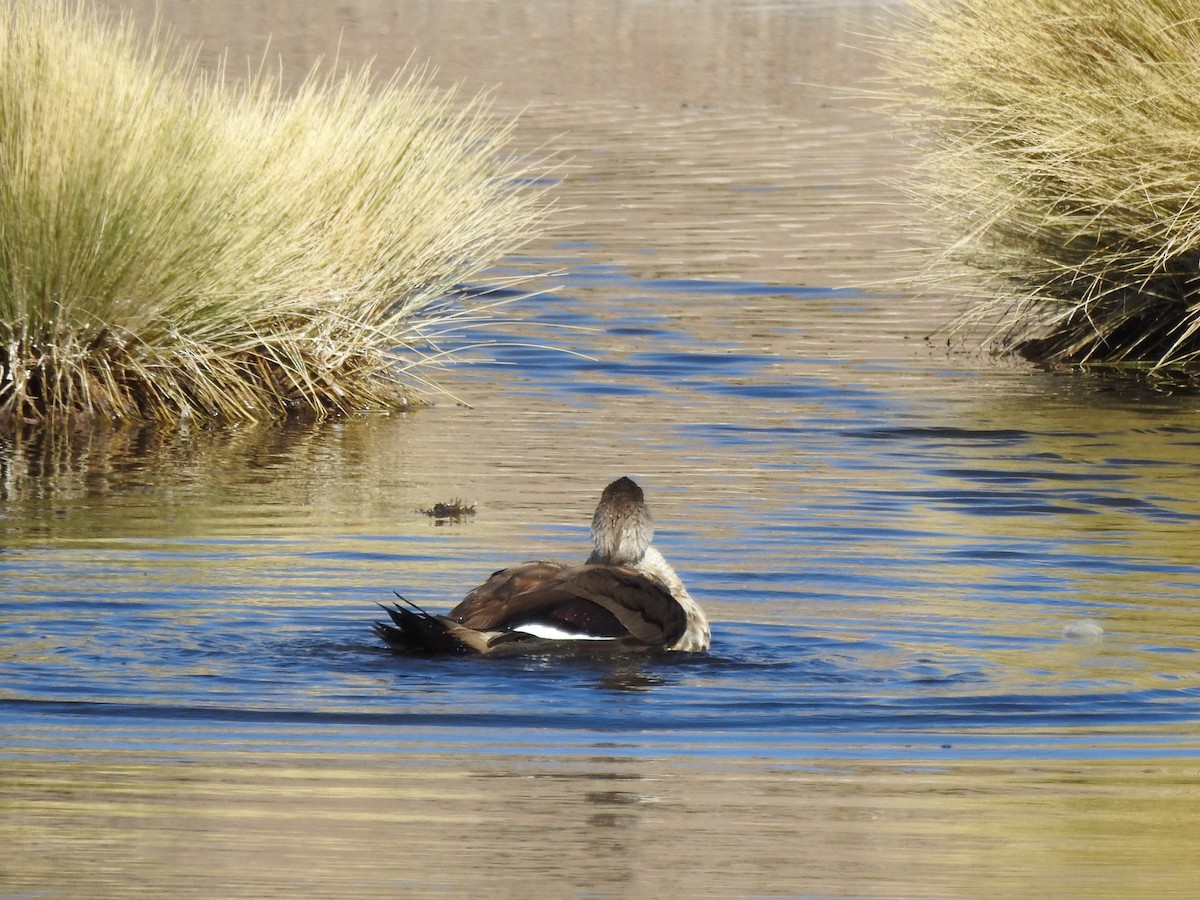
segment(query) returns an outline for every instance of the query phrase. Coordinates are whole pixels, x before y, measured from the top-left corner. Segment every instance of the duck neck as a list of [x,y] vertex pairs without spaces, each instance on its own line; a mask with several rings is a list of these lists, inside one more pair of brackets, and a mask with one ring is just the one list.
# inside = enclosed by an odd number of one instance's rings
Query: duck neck
[[593,551],[588,562],[637,567],[642,559],[647,555],[653,535],[653,525],[647,514],[642,509],[631,513],[624,511],[614,511],[601,507],[597,511],[592,524]]

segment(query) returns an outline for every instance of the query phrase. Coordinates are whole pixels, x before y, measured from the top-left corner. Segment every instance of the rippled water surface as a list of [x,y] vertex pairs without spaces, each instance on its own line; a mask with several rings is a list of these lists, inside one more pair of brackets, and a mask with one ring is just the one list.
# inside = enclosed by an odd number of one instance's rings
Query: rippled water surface
[[[886,183],[905,159],[879,119],[810,82],[862,86],[874,62],[846,47],[854,34],[885,27],[894,7],[871,3],[470,3],[357,2],[286,15],[276,4],[163,4],[163,17],[185,36],[251,53],[270,32],[293,60],[332,51],[399,64],[416,46],[470,87],[498,82],[501,108],[528,106],[520,140],[562,150],[559,228],[506,265],[506,273],[553,272],[551,293],[513,303],[482,337],[498,343],[437,378],[454,395],[414,413],[304,426],[0,437],[0,893],[17,895],[958,896],[1189,896],[1200,870],[1197,860],[1200,436],[1196,397],[997,363],[931,334],[955,306],[888,287],[904,269],[900,200]],[[711,653],[667,660],[414,660],[387,653],[368,628],[392,592],[443,609],[499,565],[529,557],[583,558],[598,490],[622,473],[642,482],[658,521],[658,543],[715,623]],[[420,511],[452,498],[476,503],[475,515],[441,525]],[[527,66],[505,55],[524,41]]]

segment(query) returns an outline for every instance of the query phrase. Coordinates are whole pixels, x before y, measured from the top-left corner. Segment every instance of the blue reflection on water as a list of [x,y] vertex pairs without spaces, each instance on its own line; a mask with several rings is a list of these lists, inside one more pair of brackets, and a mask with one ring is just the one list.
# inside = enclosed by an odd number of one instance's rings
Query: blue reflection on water
[[[853,304],[854,292],[717,281],[637,279],[619,268],[582,266],[567,279],[568,288],[599,283],[634,295],[620,312],[580,309],[570,296],[536,300],[535,319],[573,327],[557,339],[582,356],[528,345],[517,322],[477,377],[520,369],[520,389],[560,398],[565,408],[611,396],[691,398],[697,414],[671,431],[687,453],[750,461],[758,472],[780,473],[766,507],[736,493],[707,503],[728,525],[726,556],[715,555],[716,537],[687,522],[665,522],[659,536],[701,603],[716,609],[713,653],[696,657],[594,661],[402,659],[381,648],[368,631],[372,599],[388,600],[378,574],[447,561],[487,574],[461,540],[368,534],[322,544],[231,535],[148,540],[115,536],[95,545],[24,542],[0,553],[0,714],[8,746],[149,746],[161,751],[263,745],[275,750],[378,750],[379,745],[563,754],[903,758],[1191,755],[1200,715],[1196,629],[1188,627],[1200,566],[1167,553],[1155,558],[1127,545],[1133,536],[1192,525],[1200,511],[1146,472],[1195,473],[1177,451],[1200,441],[1191,419],[1139,435],[1145,454],[1083,452],[1114,441],[1114,435],[1073,424],[1033,427],[922,412],[911,403],[815,364],[777,373],[778,356],[741,349],[735,341],[699,342],[642,296],[702,294]],[[1095,644],[1064,639],[1064,623],[1094,618],[1117,623]],[[565,530],[548,523],[537,539],[554,547],[586,544],[586,523]],[[705,398],[734,398],[761,415],[728,422]],[[23,507],[15,500],[3,509],[7,518],[59,515],[52,507]],[[153,518],[155,497],[133,497],[129,513]],[[470,586],[446,576],[446,595]]]

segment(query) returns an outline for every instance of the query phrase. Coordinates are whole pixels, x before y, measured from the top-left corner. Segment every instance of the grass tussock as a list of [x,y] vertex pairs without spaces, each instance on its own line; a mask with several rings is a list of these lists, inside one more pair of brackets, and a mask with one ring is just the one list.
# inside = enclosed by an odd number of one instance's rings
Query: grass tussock
[[985,324],[1002,346],[1039,360],[1151,369],[1188,367],[1200,361],[1200,59],[1200,8],[1187,0],[917,0],[898,44],[904,57],[898,74],[912,89],[905,108],[929,144],[919,195],[939,227],[943,255],[933,277],[964,269],[975,273],[976,303],[962,324]]
[[455,284],[476,275],[526,240],[545,212],[539,194],[515,188],[524,171],[502,153],[513,123],[494,119],[480,99],[462,105],[411,71],[379,84],[368,70],[312,75],[296,90],[284,90],[277,75],[265,70],[231,86],[224,72],[206,73],[158,33],[142,37],[129,20],[113,21],[87,6],[43,0],[0,1],[0,420],[42,420],[75,415],[151,420],[203,417],[259,420],[300,410],[320,414],[404,403],[413,364],[399,365],[396,350],[427,347],[431,311]]

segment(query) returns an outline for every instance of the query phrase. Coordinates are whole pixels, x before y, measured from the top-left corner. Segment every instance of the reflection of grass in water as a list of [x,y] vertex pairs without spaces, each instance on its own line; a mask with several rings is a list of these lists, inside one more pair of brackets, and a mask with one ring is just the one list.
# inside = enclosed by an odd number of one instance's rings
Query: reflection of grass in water
[[536,193],[514,189],[523,171],[497,154],[509,135],[510,123],[491,120],[479,99],[456,112],[453,95],[434,92],[421,75],[407,74],[377,86],[367,71],[312,76],[285,98],[277,76],[261,71],[236,88],[225,87],[223,73],[203,75],[191,60],[168,62],[170,46],[139,38],[130,22],[112,23],[88,8],[68,14],[60,3],[17,0],[0,19],[0,418],[40,419],[69,413],[162,420],[197,415],[257,419],[300,409],[319,413],[404,402],[404,369],[396,368],[395,348],[420,348],[431,305],[459,280],[472,277],[525,239],[544,211]]
[[946,228],[944,262],[951,271],[965,265],[986,275],[982,299],[966,321],[990,323],[1002,344],[1039,359],[1157,368],[1186,364],[1200,357],[1200,92],[1200,22],[1193,4],[1171,0],[922,0],[902,40],[909,50],[901,72],[921,92],[910,108],[919,129],[932,138],[924,200]]
[[[410,496],[407,482],[394,463],[414,438],[402,417],[352,416],[338,422],[292,418],[278,422],[234,423],[196,428],[186,424],[137,423],[124,427],[63,428],[55,424],[15,425],[0,431],[0,536],[6,549],[52,539],[109,541],[214,538],[233,533],[282,540],[298,535],[342,533],[391,534],[403,529],[426,531],[428,519],[396,498]],[[392,585],[385,581],[384,600]]]

